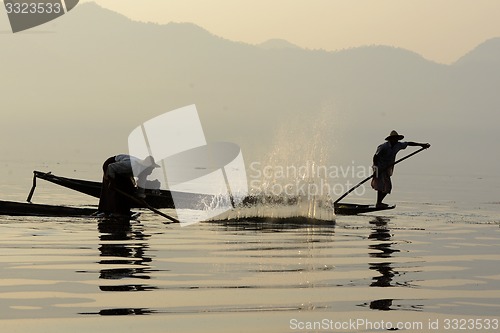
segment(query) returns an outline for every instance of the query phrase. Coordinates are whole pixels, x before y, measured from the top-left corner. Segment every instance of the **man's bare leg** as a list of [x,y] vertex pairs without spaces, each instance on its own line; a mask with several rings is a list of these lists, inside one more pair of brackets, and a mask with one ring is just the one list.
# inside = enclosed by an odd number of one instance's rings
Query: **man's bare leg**
[[376,206],[378,207],[382,207],[387,206],[389,205],[385,204],[382,202],[387,195],[387,193],[383,193],[382,191],[378,191],[377,194],[377,201]]

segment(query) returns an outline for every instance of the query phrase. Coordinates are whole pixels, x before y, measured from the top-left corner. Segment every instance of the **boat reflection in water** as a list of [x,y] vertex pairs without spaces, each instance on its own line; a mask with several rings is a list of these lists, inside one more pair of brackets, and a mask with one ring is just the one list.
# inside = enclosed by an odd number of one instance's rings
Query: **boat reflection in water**
[[[99,279],[108,280],[99,287],[102,292],[131,292],[153,290],[159,288],[143,283],[136,282],[141,281],[150,280],[151,263],[152,259],[146,255],[149,245],[147,241],[150,236],[143,232],[142,225],[138,224],[132,226],[130,220],[126,219],[103,219],[98,224],[100,244],[100,259],[99,264],[105,266],[100,271]],[[153,313],[154,311],[148,309],[138,308],[114,308],[112,309],[103,309],[97,314],[104,315],[141,315]],[[116,280],[118,283],[109,283],[110,280]]]

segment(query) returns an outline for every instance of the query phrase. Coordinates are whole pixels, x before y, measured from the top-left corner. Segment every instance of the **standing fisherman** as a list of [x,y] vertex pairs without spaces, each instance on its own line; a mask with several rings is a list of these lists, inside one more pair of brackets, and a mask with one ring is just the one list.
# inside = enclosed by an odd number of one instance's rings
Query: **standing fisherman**
[[374,175],[371,184],[372,188],[377,191],[377,199],[376,208],[383,208],[389,206],[382,202],[387,195],[387,194],[391,193],[392,187],[391,177],[393,173],[395,160],[397,153],[401,150],[406,149],[407,146],[419,146],[423,148],[429,148],[431,144],[427,143],[405,142],[400,141],[405,137],[403,135],[399,135],[394,129],[386,139],[386,142],[378,146],[375,154],[373,158],[373,163]]

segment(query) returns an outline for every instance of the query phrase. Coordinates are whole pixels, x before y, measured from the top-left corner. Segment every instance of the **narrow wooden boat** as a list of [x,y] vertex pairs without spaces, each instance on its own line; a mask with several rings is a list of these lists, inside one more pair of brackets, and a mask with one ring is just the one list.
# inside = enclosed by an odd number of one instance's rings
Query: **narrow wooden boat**
[[38,204],[7,201],[0,201],[0,215],[21,216],[33,216],[56,217],[89,217],[96,212],[96,208],[74,207],[55,205]]
[[377,207],[374,205],[368,205],[348,203],[335,203],[334,206],[334,211],[336,215],[354,215],[379,211],[394,209],[397,206],[392,205],[385,207]]
[[[145,192],[146,197],[145,200],[149,205],[155,208],[178,208],[199,209],[203,209],[203,203],[212,201],[213,197],[209,195],[183,192],[177,192],[166,190],[156,190],[146,189]],[[78,179],[57,176],[49,172],[33,171],[33,185],[27,199],[30,203],[36,187],[36,179],[42,179],[61,186],[98,198],[100,197],[102,184],[101,182]],[[142,207],[138,204],[133,204],[137,207]],[[174,201],[173,196],[175,196],[176,200],[174,206]]]

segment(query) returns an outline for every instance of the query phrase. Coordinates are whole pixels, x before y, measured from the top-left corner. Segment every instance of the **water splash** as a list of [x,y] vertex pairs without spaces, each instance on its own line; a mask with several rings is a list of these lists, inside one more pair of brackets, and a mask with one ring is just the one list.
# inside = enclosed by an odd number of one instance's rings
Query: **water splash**
[[253,220],[276,221],[283,220],[283,221],[299,219],[314,221],[322,221],[333,222],[335,219],[335,215],[331,207],[323,207],[313,200],[314,201],[299,201],[292,205],[283,204],[281,205],[274,205],[263,203],[258,203],[250,205],[239,206],[232,210],[226,211],[215,217],[211,220],[223,221],[224,220]]
[[323,166],[327,165],[332,148],[331,129],[331,110],[324,108],[314,117],[302,115],[283,123],[277,131],[270,150],[261,161],[253,161],[248,169],[250,195],[244,199],[241,205],[214,218],[218,220],[232,220],[256,218],[261,219],[279,219],[302,218],[314,220],[333,221],[335,217],[326,173],[321,172]]

